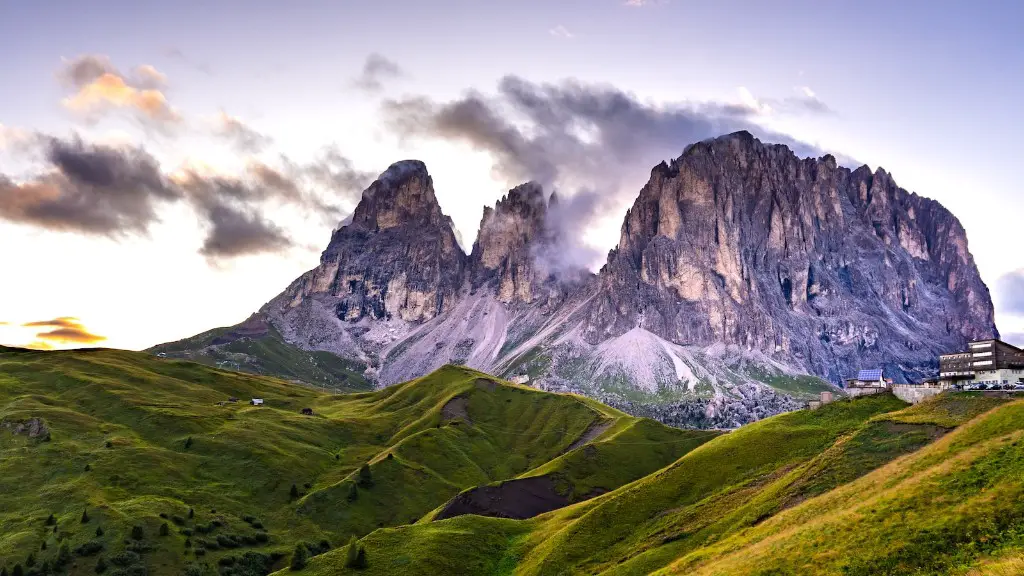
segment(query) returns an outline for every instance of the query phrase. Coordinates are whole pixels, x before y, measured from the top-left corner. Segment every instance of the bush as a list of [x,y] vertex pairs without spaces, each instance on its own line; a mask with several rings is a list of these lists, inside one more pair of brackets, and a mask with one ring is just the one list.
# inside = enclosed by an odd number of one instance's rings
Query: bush
[[262,530],[264,527],[262,523],[258,520],[255,521],[251,523],[251,527],[258,530]]
[[249,524],[252,524],[255,520],[256,522],[256,518],[250,515],[244,515],[242,518],[243,521]]
[[185,537],[190,537],[193,535],[193,531],[191,529],[187,528],[183,528],[178,532],[182,535],[187,536]]
[[89,521],[89,517],[87,513],[87,510],[83,510],[83,513],[81,517],[81,523],[88,523]]
[[237,560],[234,556],[225,556],[218,559],[218,564],[222,566],[231,566],[235,564]]
[[130,551],[142,554],[151,551],[155,549],[153,545],[147,542],[141,541],[132,541],[127,545],[126,549]]
[[297,485],[293,483],[291,486],[290,490],[289,495],[291,499],[295,499],[298,498],[299,494],[298,490]]
[[260,532],[255,535],[254,538],[255,539],[257,543],[266,543],[269,541],[269,537],[266,533]]
[[192,542],[190,538],[186,538],[186,540],[184,544],[185,548],[191,548],[192,546]]
[[168,524],[165,522],[163,523],[162,523],[159,529],[159,535],[162,536],[167,536],[169,533],[169,528]]
[[59,566],[63,566],[67,564],[71,559],[71,554],[67,540],[61,544],[59,549],[56,561]]
[[123,551],[111,557],[110,562],[116,566],[122,567],[126,567],[141,561],[139,554],[129,551]]
[[48,517],[45,522],[45,525],[50,526],[52,526],[56,524],[56,520],[53,514],[51,513]]
[[198,557],[203,556],[206,554],[206,550],[203,548],[197,548],[194,550],[194,554]]
[[190,448],[193,444],[193,440],[191,436],[189,436],[186,440],[184,446],[186,450]]
[[180,516],[176,515],[172,515],[171,520],[175,525],[182,526],[185,524],[185,519]]
[[167,513],[161,512],[160,514],[159,512],[159,517],[163,519],[168,519],[168,517]]
[[108,448],[112,448],[113,446],[113,445],[112,441],[108,440],[105,443],[105,447]]
[[373,486],[373,482],[372,475],[370,468],[368,464],[364,463],[360,468],[358,474],[358,482],[360,487],[367,488]]
[[104,532],[101,526],[97,526],[95,533],[96,536],[99,537],[103,536]]
[[239,542],[236,539],[233,535],[228,534],[224,535],[218,535],[216,539],[218,545],[224,548],[236,548],[240,546]]
[[75,553],[80,556],[91,556],[101,551],[104,547],[104,543],[99,540],[91,540],[79,546],[75,549]]
[[134,525],[131,531],[131,538],[135,540],[140,540],[144,539],[144,531],[141,525]]
[[358,489],[356,483],[352,483],[349,488],[346,498],[349,502],[357,501],[358,497]]
[[194,510],[191,508],[189,508],[188,514],[188,518],[191,519],[194,517]]
[[84,468],[84,472],[85,470],[87,472],[91,470],[91,468],[90,464],[87,463]]
[[307,551],[305,546],[300,542],[296,547],[291,559],[290,566],[291,570],[295,571],[303,569],[306,565],[307,559]]
[[182,576],[203,576],[203,571],[202,567],[193,563],[188,564],[183,571]]
[[100,557],[94,569],[97,574],[101,574],[106,570],[107,566],[105,561],[103,557]]

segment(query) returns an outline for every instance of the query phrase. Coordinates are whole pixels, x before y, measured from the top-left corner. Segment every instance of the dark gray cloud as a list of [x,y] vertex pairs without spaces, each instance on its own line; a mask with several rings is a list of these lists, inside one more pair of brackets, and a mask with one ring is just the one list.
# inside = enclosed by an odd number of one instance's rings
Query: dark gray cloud
[[101,55],[82,55],[66,61],[58,73],[59,80],[70,88],[79,89],[88,85],[108,73],[117,74],[117,70],[108,57]]
[[85,144],[78,136],[66,141],[53,138],[45,139],[45,153],[50,169],[35,179],[18,183],[0,174],[0,219],[54,230],[115,237],[127,234],[144,232],[156,218],[156,208],[160,203],[179,200],[183,195],[161,173],[154,158],[141,148],[122,149]]
[[404,72],[398,64],[391,60],[377,53],[372,53],[367,57],[362,70],[359,76],[353,80],[352,85],[365,91],[376,92],[382,90],[384,82],[404,76]]
[[995,288],[996,301],[1001,311],[1005,313],[1024,317],[1024,269],[1008,273],[997,280]]
[[255,130],[237,118],[221,112],[218,121],[216,134],[230,142],[236,150],[242,153],[251,154],[259,153],[269,146],[273,140],[269,137]]
[[[471,91],[455,101],[439,102],[423,96],[384,100],[382,109],[386,124],[402,138],[433,138],[460,142],[493,155],[495,174],[511,186],[527,180],[535,180],[548,189],[557,188],[565,205],[574,205],[575,210],[561,210],[564,238],[580,238],[595,219],[623,212],[647,178],[651,167],[667,157],[677,158],[687,144],[744,129],[768,141],[785,144],[801,156],[822,156],[823,152],[813,146],[761,128],[754,121],[757,111],[746,106],[717,103],[685,103],[654,105],[610,85],[587,84],[572,79],[557,83],[536,83],[508,75],[499,82],[496,96]],[[590,258],[594,251],[565,248],[567,254],[578,253]],[[596,262],[576,262],[592,267]]]
[[33,178],[18,182],[0,173],[0,219],[54,231],[118,238],[145,234],[158,219],[158,211],[163,204],[185,204],[195,212],[207,232],[201,252],[209,258],[216,259],[287,250],[294,245],[286,233],[266,216],[286,207],[334,226],[374,176],[355,169],[350,161],[331,147],[309,164],[296,164],[282,157],[283,169],[259,162],[250,163],[243,174],[235,178],[186,172],[172,180],[163,175],[156,160],[142,148],[89,145],[77,137],[65,140],[35,134],[32,141],[46,163],[46,168]]

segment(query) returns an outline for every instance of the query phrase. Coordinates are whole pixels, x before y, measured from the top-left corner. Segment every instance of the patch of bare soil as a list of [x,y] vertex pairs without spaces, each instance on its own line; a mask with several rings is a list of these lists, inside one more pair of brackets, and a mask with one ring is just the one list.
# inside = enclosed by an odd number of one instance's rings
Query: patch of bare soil
[[586,431],[565,450],[563,454],[576,449],[592,441],[609,429],[613,423],[610,419],[609,421],[601,421],[593,423],[588,427]]
[[499,485],[477,487],[461,493],[447,503],[434,520],[440,520],[467,514],[501,518],[525,519],[566,506],[570,503],[569,497],[558,493],[553,480],[548,475],[528,478],[509,480]]
[[468,399],[464,397],[455,397],[450,400],[442,407],[441,412],[442,420],[446,422],[459,419],[468,424],[473,424],[468,414]]
[[489,391],[495,391],[499,384],[492,380],[481,378],[479,378],[474,382],[477,388]]

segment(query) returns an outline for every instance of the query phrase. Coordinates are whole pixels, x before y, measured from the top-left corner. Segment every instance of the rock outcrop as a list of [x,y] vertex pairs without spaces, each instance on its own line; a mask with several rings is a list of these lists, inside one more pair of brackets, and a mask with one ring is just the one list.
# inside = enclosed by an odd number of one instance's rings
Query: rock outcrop
[[832,156],[800,159],[785,146],[764,144],[745,131],[687,146],[680,158],[657,166],[624,220],[619,242],[598,274],[555,275],[544,263],[561,249],[551,218],[555,201],[533,182],[514,188],[492,208],[486,208],[472,253],[464,254],[435,197],[430,177],[421,161],[404,161],[391,166],[366,190],[350,221],[335,231],[319,265],[262,308],[252,325],[266,321],[293,347],[331,352],[366,365],[366,376],[384,385],[417,377],[447,363],[459,363],[550,390],[574,391],[676,424],[731,426],[796,406],[828,384],[809,375],[837,384],[863,366],[881,366],[899,382],[935,374],[937,354],[962,348],[967,340],[996,336],[991,298],[975,267],[961,223],[938,203],[900,189],[884,170],[840,168]]
[[640,327],[672,342],[706,345],[722,343],[760,351],[837,383],[861,366],[883,366],[898,380],[917,379],[933,370],[938,353],[961,348],[966,340],[996,336],[991,299],[968,250],[965,232],[955,217],[937,203],[900,189],[884,170],[840,168],[833,157],[799,159],[785,146],[763,144],[745,131],[689,146],[678,160],[657,166],[624,221],[619,242],[601,273],[601,293],[592,306],[583,336],[594,345]]

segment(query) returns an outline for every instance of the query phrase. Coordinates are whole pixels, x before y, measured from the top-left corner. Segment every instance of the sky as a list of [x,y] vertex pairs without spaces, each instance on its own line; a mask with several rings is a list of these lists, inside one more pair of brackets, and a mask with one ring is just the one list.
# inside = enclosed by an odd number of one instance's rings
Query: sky
[[403,0],[151,2],[43,0],[0,4],[0,169],[0,343],[45,348],[100,346],[140,349],[242,321],[316,263],[334,228],[353,208],[362,189],[391,163],[411,157],[426,162],[440,203],[469,249],[483,211],[514,185],[531,178],[569,198],[573,222],[584,242],[577,256],[593,268],[616,242],[624,213],[657,163],[678,156],[691,141],[747,128],[764,140],[785,143],[802,155],[834,154],[843,164],[883,167],[906,189],[938,200],[962,221],[982,277],[993,292],[998,327],[1006,339],[1024,345],[1024,253],[1020,232],[1024,201],[1019,178],[1024,110],[1018,103],[1024,84],[1024,4],[1015,1],[779,2],[720,0],[433,1]]

